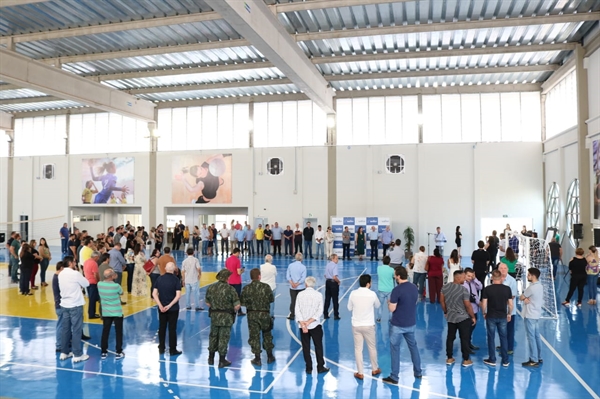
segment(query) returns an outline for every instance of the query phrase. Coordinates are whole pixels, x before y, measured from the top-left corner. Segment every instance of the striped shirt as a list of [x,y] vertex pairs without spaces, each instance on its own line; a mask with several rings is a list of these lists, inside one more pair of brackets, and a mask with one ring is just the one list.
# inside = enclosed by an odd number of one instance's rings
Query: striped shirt
[[444,296],[447,314],[447,322],[455,324],[463,321],[469,318],[469,315],[465,307],[464,301],[469,301],[469,292],[463,285],[452,283],[442,286],[441,292]]
[[308,329],[312,329],[321,324],[321,317],[323,314],[324,303],[322,294],[311,287],[309,287],[298,294],[295,306],[295,317],[298,322],[314,319],[315,321],[308,325]]
[[98,283],[98,289],[101,301],[102,307],[102,315],[106,317],[122,317],[123,313],[121,304],[120,300],[120,296],[123,292],[121,286],[117,284],[113,281],[102,281]]

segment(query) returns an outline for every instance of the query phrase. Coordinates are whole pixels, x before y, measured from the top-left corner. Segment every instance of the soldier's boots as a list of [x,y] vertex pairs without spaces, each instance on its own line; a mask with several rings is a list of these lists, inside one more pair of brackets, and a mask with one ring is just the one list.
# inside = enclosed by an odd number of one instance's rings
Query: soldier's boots
[[269,364],[273,363],[276,360],[274,356],[272,351],[268,351],[267,354],[268,357],[267,362]]
[[224,368],[230,366],[232,363],[225,358],[225,356],[221,356],[220,354],[219,365],[218,363],[218,368]]
[[260,354],[255,354],[255,358],[251,360],[251,362],[253,365],[260,366],[262,365]]
[[212,366],[213,364],[214,366],[214,362],[215,352],[209,352],[208,360],[208,364]]

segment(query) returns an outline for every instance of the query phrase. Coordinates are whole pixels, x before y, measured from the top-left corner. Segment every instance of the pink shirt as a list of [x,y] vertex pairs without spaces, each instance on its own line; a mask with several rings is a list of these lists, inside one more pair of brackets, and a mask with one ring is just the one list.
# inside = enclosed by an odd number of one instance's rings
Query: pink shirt
[[229,285],[237,284],[241,284],[242,280],[241,276],[238,271],[241,267],[241,263],[238,257],[232,254],[225,262],[225,267],[232,273],[228,281]]
[[90,258],[91,259],[86,260],[83,267],[84,271],[84,275],[90,284],[97,284],[98,282],[96,278],[96,273],[98,273],[98,267],[97,263],[94,259]]

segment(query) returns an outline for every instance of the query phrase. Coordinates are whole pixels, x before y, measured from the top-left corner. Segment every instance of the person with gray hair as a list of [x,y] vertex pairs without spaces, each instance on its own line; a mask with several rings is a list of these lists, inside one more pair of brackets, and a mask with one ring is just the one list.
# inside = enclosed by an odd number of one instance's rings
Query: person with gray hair
[[323,353],[323,330],[321,324],[322,311],[324,303],[322,294],[313,288],[316,286],[316,279],[311,276],[305,278],[304,285],[307,287],[297,294],[294,313],[297,318],[297,322],[301,331],[301,339],[303,354],[306,365],[306,374],[312,374],[312,359],[310,351],[310,342],[312,338],[315,349],[318,373],[325,373],[329,371],[329,368],[325,367]]
[[164,354],[166,349],[165,344],[167,326],[169,331],[169,351],[171,356],[175,356],[183,353],[177,350],[177,334],[176,330],[179,313],[179,300],[181,296],[181,282],[174,274],[176,267],[174,262],[168,262],[165,267],[165,274],[159,277],[156,282],[153,292],[153,298],[158,306],[159,314],[159,353]]
[[[265,263],[260,266],[261,278],[261,282],[268,284],[272,291],[274,296],[276,292],[276,284],[277,268],[272,264],[273,256],[269,254],[265,256]],[[274,318],[274,308],[275,302],[273,301],[270,305],[270,312],[271,318]]]
[[290,295],[291,299],[290,308],[290,313],[288,317],[289,320],[294,320],[295,318],[296,299],[299,293],[305,289],[306,267],[302,262],[303,258],[302,252],[298,252],[295,256],[295,262],[291,263],[288,267],[286,275],[286,279],[290,285]]
[[87,291],[89,300],[88,307],[88,319],[98,319],[102,316],[96,313],[97,306],[100,300],[97,283],[100,281],[98,265],[98,261],[100,257],[100,253],[97,251],[92,251],[90,258],[85,261],[83,266],[84,276],[90,284],[87,288]]

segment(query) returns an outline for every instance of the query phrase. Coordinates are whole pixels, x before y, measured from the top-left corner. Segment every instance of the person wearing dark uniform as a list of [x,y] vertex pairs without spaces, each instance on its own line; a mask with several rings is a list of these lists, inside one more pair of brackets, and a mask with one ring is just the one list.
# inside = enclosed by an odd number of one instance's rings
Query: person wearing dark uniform
[[255,268],[250,271],[250,275],[252,282],[243,288],[241,296],[241,305],[246,307],[248,319],[249,337],[248,341],[255,356],[251,363],[257,366],[261,366],[261,353],[260,336],[262,331],[263,343],[263,349],[266,350],[268,358],[267,363],[270,364],[274,362],[273,350],[274,346],[272,332],[273,324],[273,320],[270,315],[270,305],[274,300],[273,292],[269,285],[260,281],[261,277],[260,269]]
[[216,197],[218,189],[220,185],[220,178],[212,174],[209,169],[209,165],[206,161],[199,166],[195,165],[190,168],[190,174],[196,178],[196,184],[203,182],[204,186],[202,190],[202,195],[200,195],[196,201],[196,203],[208,203]]
[[240,302],[236,291],[228,282],[231,273],[228,269],[223,269],[217,273],[217,278],[218,282],[209,286],[206,293],[205,302],[210,308],[209,313],[211,320],[211,326],[209,337],[209,350],[208,365],[214,365],[214,354],[218,351],[220,357],[218,367],[223,368],[232,364],[226,358],[231,332],[231,328],[235,320],[236,313],[240,308]]

